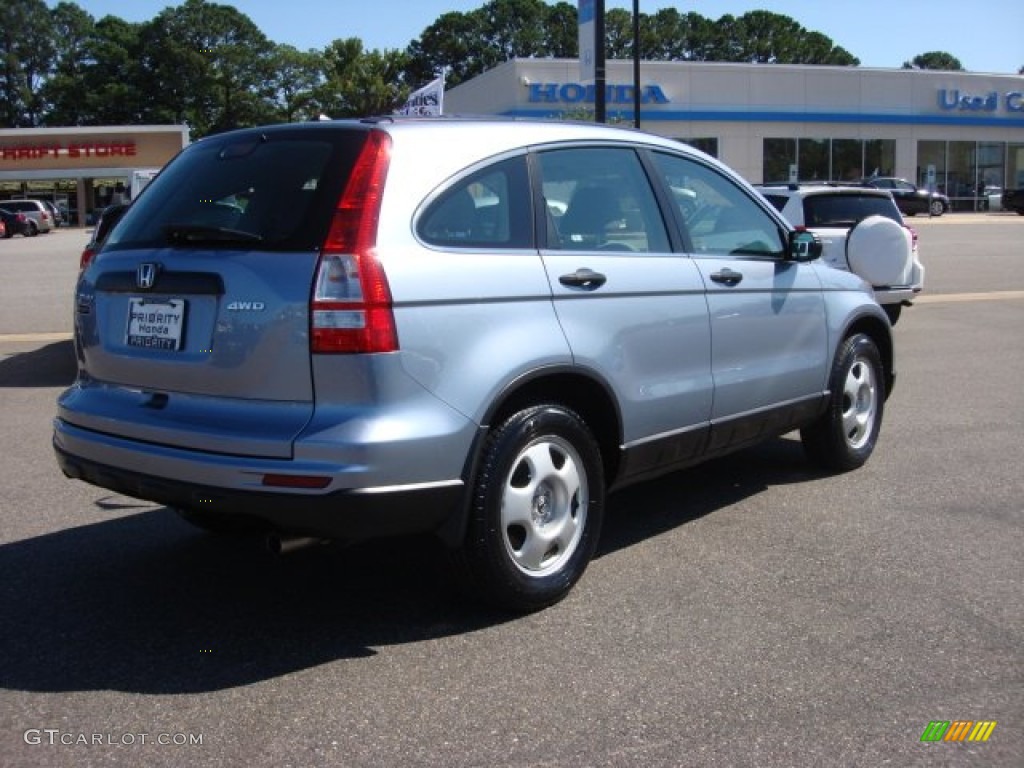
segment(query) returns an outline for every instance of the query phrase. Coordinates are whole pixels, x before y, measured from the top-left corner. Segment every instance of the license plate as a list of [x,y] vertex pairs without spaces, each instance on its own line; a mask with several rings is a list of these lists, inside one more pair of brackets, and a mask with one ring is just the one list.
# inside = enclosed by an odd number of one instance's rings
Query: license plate
[[185,323],[186,303],[184,299],[151,299],[132,296],[130,300],[126,337],[127,346],[173,351],[180,350]]

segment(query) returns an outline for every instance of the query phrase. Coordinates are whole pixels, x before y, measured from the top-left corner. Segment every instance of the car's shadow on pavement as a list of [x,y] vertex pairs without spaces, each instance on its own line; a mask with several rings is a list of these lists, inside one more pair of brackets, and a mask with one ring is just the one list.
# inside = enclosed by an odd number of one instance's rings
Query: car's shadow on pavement
[[[122,517],[0,546],[0,688],[44,692],[115,690],[152,694],[192,693],[228,689],[341,660],[371,656],[380,647],[467,633],[516,619],[460,597],[452,570],[441,547],[428,538],[368,542],[354,547],[319,546],[276,558],[265,552],[257,538],[230,539],[198,532],[169,511],[114,495],[96,503],[99,508]],[[607,554],[720,509],[772,485],[809,479],[794,441],[778,440],[760,448],[639,486],[612,497],[599,555]],[[743,463],[742,476],[734,471],[734,460]]]
[[[108,689],[155,694],[188,693],[232,688],[338,660],[372,655],[374,646],[412,642],[471,631],[508,618],[465,606],[455,595],[445,559],[428,539],[375,542],[348,548],[333,545],[304,550],[277,559],[264,551],[258,537],[231,539],[198,532],[165,508],[133,513],[127,508],[124,517],[0,546],[0,688],[53,692]],[[117,497],[105,506],[109,509],[130,500]]]
[[26,352],[19,352],[5,358],[0,358],[0,388],[57,387],[71,386],[76,376],[77,366],[72,340],[63,340]]

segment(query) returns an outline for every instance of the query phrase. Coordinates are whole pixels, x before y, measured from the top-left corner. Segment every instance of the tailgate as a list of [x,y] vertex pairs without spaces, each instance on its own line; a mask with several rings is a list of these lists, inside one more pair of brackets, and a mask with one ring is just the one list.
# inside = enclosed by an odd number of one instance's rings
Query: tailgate
[[208,137],[185,148],[130,205],[78,282],[74,313],[81,376],[61,401],[60,417],[81,427],[156,444],[220,453],[275,457],[291,457],[293,441],[312,416],[314,401],[309,338],[310,298],[319,254],[350,171],[366,139],[367,127],[326,125],[262,127]]
[[309,420],[313,409],[313,391],[308,339],[308,303],[316,253],[203,252],[165,250],[144,252],[128,251],[109,254],[80,283],[75,306],[75,321],[82,375],[65,416],[73,424],[136,439],[193,449],[261,456],[291,456],[291,442]]

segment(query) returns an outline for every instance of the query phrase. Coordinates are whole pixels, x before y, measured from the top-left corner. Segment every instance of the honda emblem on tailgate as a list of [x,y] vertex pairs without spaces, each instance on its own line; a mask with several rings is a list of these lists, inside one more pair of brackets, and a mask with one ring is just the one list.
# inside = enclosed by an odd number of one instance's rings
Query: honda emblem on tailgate
[[139,289],[151,289],[154,285],[157,276],[159,271],[160,265],[155,263],[142,263],[137,267],[136,284]]

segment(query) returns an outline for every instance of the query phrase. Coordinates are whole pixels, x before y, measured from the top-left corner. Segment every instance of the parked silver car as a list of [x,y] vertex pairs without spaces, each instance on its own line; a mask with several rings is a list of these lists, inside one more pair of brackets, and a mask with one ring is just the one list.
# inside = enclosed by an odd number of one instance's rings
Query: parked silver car
[[195,524],[212,529],[254,519],[288,543],[296,536],[352,539],[431,531],[457,551],[467,586],[500,605],[530,611],[561,599],[580,577],[596,548],[607,492],[799,428],[812,461],[839,471],[863,465],[875,447],[894,374],[891,326],[861,278],[815,262],[821,248],[811,233],[797,232],[743,180],[716,161],[677,142],[633,131],[574,123],[379,118],[265,127],[207,137],[184,150],[136,200],[78,279],[74,310],[79,376],[59,398],[53,445],[66,475],[176,509]]
[[56,226],[51,211],[44,202],[32,199],[10,199],[2,201],[2,206],[9,211],[24,213],[29,220],[29,237],[42,233],[48,233]]

